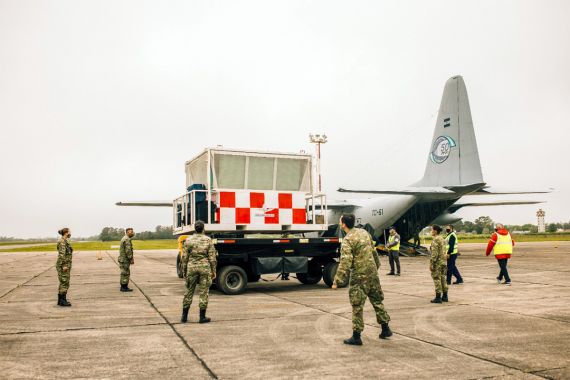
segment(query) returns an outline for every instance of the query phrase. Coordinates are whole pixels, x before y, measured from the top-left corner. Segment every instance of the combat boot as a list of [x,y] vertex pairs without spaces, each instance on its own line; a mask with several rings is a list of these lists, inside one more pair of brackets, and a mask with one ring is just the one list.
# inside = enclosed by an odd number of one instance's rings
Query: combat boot
[[387,275],[395,275],[395,273],[394,272],[391,272],[387,273]]
[[130,288],[128,288],[128,284],[121,284],[121,292],[129,292],[134,291]]
[[361,334],[360,332],[354,331],[353,330],[353,334],[351,338],[343,340],[344,344],[353,345],[362,345]]
[[442,297],[441,300],[443,302],[448,302],[448,293],[446,292],[444,292]]
[[200,316],[199,323],[207,323],[211,321],[211,319],[207,317],[206,316],[206,309],[200,309]]
[[432,303],[436,303],[441,304],[442,302],[441,295],[440,293],[436,293],[436,297],[432,300],[430,302]]
[[58,293],[58,300],[57,304],[58,306],[62,306],[62,295]]
[[182,313],[181,322],[186,324],[188,315],[189,309],[189,307],[184,307]]
[[66,293],[62,294],[61,295],[61,300],[59,304],[61,306],[67,306],[65,307],[71,306],[71,303],[67,301],[66,297]]
[[380,339],[386,339],[391,336],[394,335],[389,327],[388,323],[382,323],[381,326],[382,330],[379,336]]

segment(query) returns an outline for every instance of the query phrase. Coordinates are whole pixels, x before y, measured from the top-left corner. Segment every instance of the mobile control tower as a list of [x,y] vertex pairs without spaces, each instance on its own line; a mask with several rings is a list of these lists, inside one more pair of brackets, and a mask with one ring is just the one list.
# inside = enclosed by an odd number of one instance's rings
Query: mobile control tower
[[[312,156],[304,154],[290,154],[217,148],[209,148],[191,160],[186,162],[186,192],[173,201],[173,218],[174,234],[180,236],[179,241],[195,232],[195,223],[200,220],[204,222],[206,233],[213,238],[218,253],[217,288],[227,294],[238,294],[246,290],[248,282],[257,282],[263,274],[280,273],[295,273],[298,280],[304,284],[317,284],[322,278],[328,286],[332,285],[338,264],[340,239],[328,232],[326,196],[313,190]],[[178,277],[183,277],[184,273],[180,251],[177,260]]]
[[326,196],[313,191],[312,163],[310,155],[300,154],[286,154],[210,148],[185,164],[187,193],[174,200],[174,233],[178,235],[194,233],[194,223],[199,220],[205,222],[208,233],[234,233],[238,235],[252,233],[295,233],[323,231],[327,229],[326,216]]

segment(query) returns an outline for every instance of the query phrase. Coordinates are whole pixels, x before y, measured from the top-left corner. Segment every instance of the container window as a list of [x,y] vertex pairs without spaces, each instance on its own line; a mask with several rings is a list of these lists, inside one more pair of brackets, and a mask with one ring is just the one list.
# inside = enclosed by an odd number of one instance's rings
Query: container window
[[304,191],[305,176],[307,175],[307,160],[298,159],[278,158],[277,171],[276,190],[281,191]]
[[248,181],[248,188],[255,190],[273,190],[274,162],[274,158],[259,157],[249,156]]
[[244,189],[245,181],[245,167],[246,157],[239,155],[215,154],[215,163],[214,167],[216,174],[218,187],[224,189]]

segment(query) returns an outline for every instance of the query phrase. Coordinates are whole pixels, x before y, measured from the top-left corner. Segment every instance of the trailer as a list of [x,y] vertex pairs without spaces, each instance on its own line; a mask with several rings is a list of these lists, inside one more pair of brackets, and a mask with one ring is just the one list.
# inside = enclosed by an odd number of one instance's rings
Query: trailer
[[[208,148],[191,160],[186,162],[186,192],[173,201],[173,229],[180,241],[195,232],[194,225],[199,219],[205,223],[205,232],[213,239],[218,255],[216,286],[226,294],[239,294],[245,291],[249,282],[259,281],[262,274],[295,273],[298,280],[304,284],[316,284],[322,280],[331,287],[338,264],[340,240],[329,228],[327,217],[328,212],[325,194],[314,192],[312,157],[306,154],[282,153],[226,149],[222,148]],[[182,278],[185,274],[182,265],[182,250],[177,257],[177,275]]]
[[[327,286],[332,286],[338,265],[340,239],[323,237],[311,238],[262,238],[213,239],[218,254],[217,275],[215,283],[218,289],[226,294],[233,295],[242,293],[246,290],[248,283],[258,282],[263,274],[284,274],[295,273],[298,280],[303,284],[317,284],[322,279]],[[177,274],[181,279],[184,275],[181,252],[177,257]]]

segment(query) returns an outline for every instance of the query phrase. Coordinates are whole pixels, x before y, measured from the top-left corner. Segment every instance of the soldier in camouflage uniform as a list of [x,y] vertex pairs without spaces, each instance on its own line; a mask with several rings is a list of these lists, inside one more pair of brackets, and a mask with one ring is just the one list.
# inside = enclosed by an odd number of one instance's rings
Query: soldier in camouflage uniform
[[433,239],[430,249],[431,253],[430,262],[430,269],[432,278],[434,282],[436,294],[435,298],[430,302],[437,303],[448,302],[448,286],[446,281],[447,271],[447,256],[446,243],[441,235],[442,229],[439,225],[433,225],[431,232]]
[[340,224],[346,235],[342,241],[340,263],[332,287],[334,289],[345,284],[350,276],[349,298],[352,308],[353,337],[344,340],[344,344],[357,345],[362,345],[361,334],[364,327],[363,314],[363,309],[366,299],[369,299],[376,313],[377,322],[381,325],[382,330],[379,336],[383,340],[393,335],[388,324],[390,318],[382,303],[384,298],[378,275],[380,263],[373,241],[369,233],[363,229],[354,228],[355,218],[354,214],[344,214],[340,220]]
[[130,265],[134,264],[133,248],[131,239],[135,234],[133,228],[126,228],[126,235],[121,239],[119,256],[118,260],[120,268],[120,286],[121,284],[120,292],[130,292],[133,290],[128,287],[129,282],[130,278]]
[[186,272],[186,280],[185,284],[187,289],[183,301],[183,308],[181,322],[186,323],[194,292],[197,284],[199,287],[199,302],[200,316],[199,323],[208,323],[211,319],[206,317],[206,312],[208,304],[209,292],[209,288],[216,276],[217,258],[217,254],[212,239],[204,234],[204,223],[198,220],[195,224],[195,234],[186,239],[184,246],[184,267],[187,267]]
[[58,231],[61,236],[57,243],[58,257],[56,263],[56,268],[58,275],[59,282],[58,297],[58,306],[72,306],[67,300],[66,297],[70,281],[70,275],[72,264],[72,257],[73,249],[69,241],[71,234],[69,228],[64,228]]

